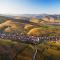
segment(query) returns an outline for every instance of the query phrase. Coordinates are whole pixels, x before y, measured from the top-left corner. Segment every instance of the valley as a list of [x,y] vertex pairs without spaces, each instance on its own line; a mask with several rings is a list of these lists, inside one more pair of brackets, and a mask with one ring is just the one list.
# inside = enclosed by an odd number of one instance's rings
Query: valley
[[21,17],[17,16],[18,17],[14,16],[8,16],[10,17],[4,16],[0,16],[0,20],[1,18],[0,23],[0,60],[60,60],[60,22],[57,22],[57,21],[53,19],[53,21],[48,15],[49,19],[45,17],[45,19],[41,18],[39,19],[35,17],[36,18],[30,17],[23,17],[19,16]]

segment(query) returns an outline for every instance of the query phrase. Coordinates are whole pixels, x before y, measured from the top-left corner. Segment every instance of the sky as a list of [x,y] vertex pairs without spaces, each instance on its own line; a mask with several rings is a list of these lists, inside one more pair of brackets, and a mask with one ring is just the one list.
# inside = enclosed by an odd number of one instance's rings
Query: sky
[[60,14],[60,0],[0,0],[0,14]]

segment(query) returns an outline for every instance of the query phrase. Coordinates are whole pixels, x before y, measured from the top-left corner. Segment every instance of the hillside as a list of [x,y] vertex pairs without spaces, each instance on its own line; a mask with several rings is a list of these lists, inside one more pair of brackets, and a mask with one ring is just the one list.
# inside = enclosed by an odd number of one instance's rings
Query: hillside
[[45,60],[51,60],[49,59],[54,60],[58,60],[56,59],[60,60],[60,43],[58,42],[51,42],[53,41],[49,42],[44,42],[40,44],[36,45],[27,44],[18,42],[14,41],[16,42],[10,40],[0,39],[0,60],[6,60],[4,59],[8,60],[12,60],[10,59],[14,60],[12,59],[17,60],[30,60],[34,59],[34,55],[37,48],[37,52],[35,58],[37,60],[41,60],[39,59],[43,60],[47,59]]
[[[60,60],[60,25],[56,25],[56,23],[46,22],[49,20],[46,20],[46,21],[42,19],[34,18],[30,20],[28,19],[30,18],[34,17],[33,16],[27,17],[29,18],[25,17],[28,15],[25,16],[20,18],[21,17],[9,16],[0,16],[0,20],[1,18],[0,23],[0,60]],[[39,15],[34,16],[36,17],[39,17]]]

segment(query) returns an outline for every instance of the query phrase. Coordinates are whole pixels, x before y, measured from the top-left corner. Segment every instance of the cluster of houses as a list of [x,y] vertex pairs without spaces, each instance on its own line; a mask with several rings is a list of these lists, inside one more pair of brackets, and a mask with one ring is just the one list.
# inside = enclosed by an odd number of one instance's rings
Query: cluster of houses
[[4,33],[0,33],[0,38],[5,39],[16,41],[28,43],[33,43],[34,44],[39,43],[45,41],[51,41],[54,40],[52,41],[60,40],[60,37],[52,36],[41,36],[39,37],[29,36],[19,33],[8,33],[2,32]]

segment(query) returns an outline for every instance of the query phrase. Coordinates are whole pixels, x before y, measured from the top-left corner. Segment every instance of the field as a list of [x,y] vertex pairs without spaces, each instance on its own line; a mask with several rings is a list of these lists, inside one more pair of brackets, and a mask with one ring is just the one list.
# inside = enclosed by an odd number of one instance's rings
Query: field
[[0,22],[0,60],[60,60],[60,25],[55,25],[45,24],[49,22],[44,21],[42,24],[41,21],[37,23],[29,21],[29,19],[28,21],[26,17],[26,20],[22,19],[14,19],[10,17],[11,18],[7,17],[9,18],[2,16],[0,18],[1,19]]
[[40,44],[35,45],[31,44],[29,44],[21,43],[9,40],[0,39],[0,60],[6,60],[4,59],[9,60],[13,59],[16,60],[32,60],[34,58],[34,54],[35,54],[37,48],[37,52],[35,56],[35,60],[58,60],[56,59],[60,60],[60,43],[58,42],[54,42],[52,41],[48,42],[44,42]]

